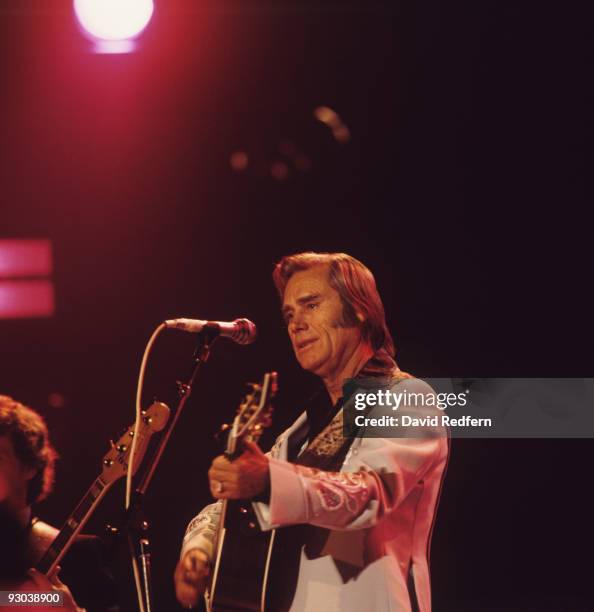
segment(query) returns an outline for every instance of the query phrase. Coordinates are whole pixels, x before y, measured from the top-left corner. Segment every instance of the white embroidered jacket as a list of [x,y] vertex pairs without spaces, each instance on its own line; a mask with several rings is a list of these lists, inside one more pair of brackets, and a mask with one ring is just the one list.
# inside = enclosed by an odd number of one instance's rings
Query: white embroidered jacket
[[[431,601],[428,558],[431,531],[448,455],[447,433],[441,428],[434,428],[424,437],[366,437],[354,439],[339,472],[327,472],[287,462],[290,437],[303,434],[307,422],[305,412],[278,438],[269,455],[271,483],[270,503],[254,502],[253,506],[262,529],[267,530],[300,523],[307,523],[331,530],[321,555],[310,560],[302,551],[296,590],[291,612],[316,612],[322,608],[326,612],[411,612],[411,598],[407,585],[410,571],[420,612],[431,612]],[[191,521],[186,531],[181,554],[194,547],[202,548],[212,559],[220,509],[219,504],[211,504]],[[393,383],[391,391],[434,395],[431,387],[419,379],[410,378]],[[320,436],[331,446],[342,436],[342,410]],[[344,580],[336,567],[341,562],[358,568],[357,577]],[[395,415],[391,408],[376,407],[367,416]],[[420,410],[418,416],[426,415],[426,410]],[[410,414],[417,410],[408,408]]]

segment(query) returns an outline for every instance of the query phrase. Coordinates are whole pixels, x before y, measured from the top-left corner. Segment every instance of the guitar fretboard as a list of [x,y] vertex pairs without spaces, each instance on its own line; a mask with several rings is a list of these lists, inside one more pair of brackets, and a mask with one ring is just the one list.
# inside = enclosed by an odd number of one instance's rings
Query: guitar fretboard
[[65,553],[68,546],[80,530],[90,515],[91,511],[101,498],[108,488],[108,484],[104,483],[101,478],[97,478],[93,484],[68,518],[55,539],[35,568],[42,573],[47,574],[57,565]]

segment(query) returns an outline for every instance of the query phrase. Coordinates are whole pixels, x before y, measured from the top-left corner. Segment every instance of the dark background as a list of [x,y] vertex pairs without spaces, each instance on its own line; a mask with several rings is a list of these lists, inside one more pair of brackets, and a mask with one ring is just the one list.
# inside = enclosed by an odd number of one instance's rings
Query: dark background
[[[587,297],[591,283],[591,221],[586,203],[592,154],[589,128],[592,20],[579,3],[456,0],[241,2],[161,1],[137,52],[126,55],[92,55],[74,23],[67,0],[0,0],[0,152],[0,238],[51,238],[54,249],[56,316],[45,320],[0,321],[0,388],[46,415],[61,456],[55,494],[37,510],[46,519],[60,525],[98,473],[109,439],[132,421],[136,379],[145,342],[160,320],[177,316],[227,320],[246,315],[258,324],[260,340],[249,348],[221,342],[204,370],[151,487],[146,506],[152,525],[155,596],[158,610],[176,610],[171,577],[187,521],[209,500],[205,471],[216,451],[212,433],[233,414],[246,380],[257,379],[267,368],[279,370],[281,387],[273,433],[279,433],[297,414],[316,381],[296,367],[282,324],[269,273],[281,255],[304,250],[347,251],[374,270],[397,345],[400,367],[421,376],[592,376]],[[587,610],[591,609],[591,440],[455,440],[433,540],[432,561],[435,611]],[[149,366],[145,399],[174,400],[174,381],[189,374],[194,338],[172,331],[159,339]],[[268,173],[270,163],[284,159],[277,146],[289,139],[311,158],[312,168],[278,181]],[[335,108],[351,131],[351,142],[342,146],[312,114],[319,104]],[[87,531],[99,532],[124,501],[119,482],[92,519]],[[232,170],[228,158],[234,150],[247,150],[251,164],[243,174]],[[129,589],[128,566],[120,559],[123,590]],[[52,392],[66,399],[62,408],[49,406]]]

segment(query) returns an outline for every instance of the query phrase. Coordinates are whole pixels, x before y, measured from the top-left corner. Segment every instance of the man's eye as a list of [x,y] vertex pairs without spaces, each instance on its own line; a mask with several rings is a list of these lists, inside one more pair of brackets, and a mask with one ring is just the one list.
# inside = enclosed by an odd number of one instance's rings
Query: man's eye
[[311,310],[313,310],[319,306],[319,304],[314,302],[310,302],[312,303],[308,303],[307,307]]

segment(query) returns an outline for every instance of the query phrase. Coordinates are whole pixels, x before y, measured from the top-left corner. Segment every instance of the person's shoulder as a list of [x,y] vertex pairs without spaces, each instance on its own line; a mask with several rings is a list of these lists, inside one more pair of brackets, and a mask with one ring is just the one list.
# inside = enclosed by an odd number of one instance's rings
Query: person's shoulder
[[401,370],[397,370],[391,376],[381,377],[369,377],[351,380],[346,386],[348,398],[352,397],[354,391],[361,392],[374,392],[388,390],[395,393],[403,392],[412,393],[432,394],[435,393],[434,389],[425,381]]
[[434,394],[435,392],[433,388],[425,381],[410,374],[404,372],[400,372],[392,378],[390,382],[390,390],[396,392],[405,390],[410,393]]

